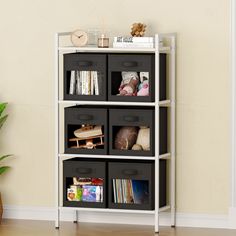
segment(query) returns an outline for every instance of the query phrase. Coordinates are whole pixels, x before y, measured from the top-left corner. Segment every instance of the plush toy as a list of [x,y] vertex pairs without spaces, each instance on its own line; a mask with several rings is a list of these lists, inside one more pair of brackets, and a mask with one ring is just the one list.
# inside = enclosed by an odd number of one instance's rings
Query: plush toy
[[132,150],[137,151],[141,151],[142,150],[142,146],[138,144],[134,144],[132,148]]
[[121,127],[119,131],[117,133],[115,139],[114,145],[115,149],[124,150],[130,150],[135,143],[137,139],[138,133],[138,127],[130,126],[123,126],[125,127]]
[[138,87],[137,97],[138,96],[149,96],[149,73],[147,72],[140,72],[140,82],[141,82]]
[[139,82],[139,77],[137,73],[138,72],[122,72],[122,80],[119,89],[119,94],[117,95],[124,96],[136,96],[137,94],[137,86]]
[[[150,149],[150,128],[145,126],[141,126],[139,130],[136,142],[137,143],[133,145],[132,150],[142,150],[149,151]],[[141,147],[143,149],[140,149],[140,145]]]
[[131,35],[135,37],[140,37],[144,36],[144,35],[146,29],[146,25],[141,23],[134,23],[132,26],[131,31]]

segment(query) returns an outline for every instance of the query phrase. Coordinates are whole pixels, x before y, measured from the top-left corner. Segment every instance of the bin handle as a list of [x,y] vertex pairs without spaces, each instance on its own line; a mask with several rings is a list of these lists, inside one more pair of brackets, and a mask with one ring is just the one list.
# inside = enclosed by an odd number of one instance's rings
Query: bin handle
[[124,175],[133,176],[138,174],[138,171],[135,169],[124,169],[126,170],[122,170],[122,172]]
[[139,64],[135,61],[126,61],[121,64],[125,67],[137,67],[138,65]]
[[92,61],[79,61],[78,64],[78,66],[91,66],[93,64]]
[[78,119],[84,121],[93,120],[93,115],[87,114],[80,114],[79,116],[78,114]]
[[123,119],[124,121],[129,122],[138,122],[139,121],[139,117],[137,116],[124,116]]
[[88,174],[92,172],[92,169],[90,168],[85,168],[87,167],[83,168],[76,168],[76,172],[80,174]]

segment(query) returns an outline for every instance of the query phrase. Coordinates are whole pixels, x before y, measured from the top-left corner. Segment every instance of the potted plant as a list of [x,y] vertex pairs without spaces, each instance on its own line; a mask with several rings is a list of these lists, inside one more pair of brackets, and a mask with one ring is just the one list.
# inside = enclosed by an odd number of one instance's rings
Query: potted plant
[[[7,103],[0,103],[0,130],[1,128],[7,119],[8,115],[3,115],[3,113],[6,107],[7,107]],[[7,171],[10,167],[8,166],[1,165],[1,163],[2,161],[12,155],[2,155],[4,156],[0,156],[0,176]],[[0,194],[0,223],[1,223],[3,211],[3,206],[1,196],[1,191]]]

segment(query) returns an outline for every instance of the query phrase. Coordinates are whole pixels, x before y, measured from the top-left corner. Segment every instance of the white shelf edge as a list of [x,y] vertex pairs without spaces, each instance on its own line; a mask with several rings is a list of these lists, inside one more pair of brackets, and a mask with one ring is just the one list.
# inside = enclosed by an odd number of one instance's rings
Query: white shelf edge
[[101,208],[91,208],[75,207],[59,207],[61,211],[62,210],[67,210],[82,211],[86,211],[99,212],[116,213],[125,213],[142,214],[154,214],[155,211],[153,210],[138,210],[122,209],[117,209]]
[[85,158],[89,158],[106,159],[121,159],[138,160],[155,160],[155,156],[130,156],[106,155],[97,155],[81,154],[64,154],[62,153],[57,156],[61,157],[65,160],[78,157]]
[[160,161],[161,159],[168,160],[171,158],[171,153],[166,153],[159,156]]
[[80,105],[112,105],[133,106],[155,106],[155,102],[132,102],[110,101],[83,101],[65,100],[59,100],[58,103],[60,104],[71,105],[69,104]]
[[[109,105],[126,106],[154,106],[157,104],[154,102],[131,102],[113,101],[86,101],[64,100],[59,100],[58,102],[59,104],[70,105],[70,104],[75,105]],[[158,105],[163,107],[167,107],[171,106],[171,101],[169,100],[162,100],[164,101],[159,101]]]
[[[72,52],[112,52],[116,53],[127,52],[131,52],[148,53],[155,53],[155,48],[112,48],[114,47],[106,48],[88,47],[83,47],[65,46],[61,46],[63,47],[58,47],[58,50],[61,52],[67,52],[65,51]],[[171,51],[171,47],[161,47],[159,50],[160,53],[168,53]]]
[[171,105],[171,100],[162,100],[164,101],[159,101],[159,106],[166,107],[170,107]]
[[159,212],[164,212],[170,209],[171,208],[170,205],[166,205],[168,206],[161,207],[159,210]]

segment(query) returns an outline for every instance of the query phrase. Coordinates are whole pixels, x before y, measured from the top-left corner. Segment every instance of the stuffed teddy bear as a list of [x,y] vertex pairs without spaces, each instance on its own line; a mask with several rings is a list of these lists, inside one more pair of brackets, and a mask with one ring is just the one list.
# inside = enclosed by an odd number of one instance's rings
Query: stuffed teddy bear
[[122,72],[122,80],[119,89],[119,94],[117,95],[124,96],[136,96],[137,94],[137,86],[139,83],[139,77],[137,73],[138,72]]
[[149,96],[149,73],[147,72],[140,72],[140,82],[141,82],[138,87],[137,97],[138,96]]
[[145,126],[141,126],[138,132],[136,143],[132,146],[132,150],[142,150],[149,151],[150,149],[150,128]]

